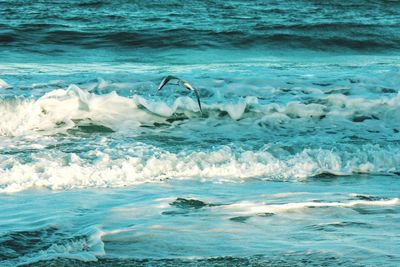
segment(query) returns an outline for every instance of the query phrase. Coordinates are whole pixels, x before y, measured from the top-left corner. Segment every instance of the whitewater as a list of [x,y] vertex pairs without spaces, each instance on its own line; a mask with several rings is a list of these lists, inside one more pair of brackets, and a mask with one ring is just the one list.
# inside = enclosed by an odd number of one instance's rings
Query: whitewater
[[[255,1],[251,7],[246,1],[193,1],[186,3],[171,0],[161,4],[139,1],[132,3],[90,0],[51,3],[16,1],[0,1],[0,266],[398,266],[400,262],[400,89],[399,4],[395,1],[379,1],[335,3]],[[170,83],[157,92],[159,84],[167,74],[189,81],[200,93],[202,112],[192,91]]]

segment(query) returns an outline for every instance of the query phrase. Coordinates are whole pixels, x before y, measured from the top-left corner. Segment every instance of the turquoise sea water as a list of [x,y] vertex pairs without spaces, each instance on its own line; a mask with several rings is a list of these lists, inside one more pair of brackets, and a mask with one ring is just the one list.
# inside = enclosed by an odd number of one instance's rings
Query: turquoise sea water
[[[400,4],[396,1],[332,1],[323,4],[318,1],[254,1],[167,1],[161,4],[138,1],[132,3],[120,1],[52,1],[0,1],[0,266],[382,266],[398,266],[400,262],[400,182],[400,29]],[[158,93],[158,86],[165,75],[174,75],[187,80],[199,90],[203,109],[201,114],[193,93],[170,83]]]

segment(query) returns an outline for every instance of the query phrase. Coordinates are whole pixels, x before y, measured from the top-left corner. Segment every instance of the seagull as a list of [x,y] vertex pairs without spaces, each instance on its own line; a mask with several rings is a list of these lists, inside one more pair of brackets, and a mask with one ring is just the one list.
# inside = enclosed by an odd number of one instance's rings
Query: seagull
[[200,111],[203,113],[200,100],[200,97],[197,89],[194,87],[187,81],[174,76],[168,75],[163,79],[158,88],[158,92],[159,91],[170,81],[173,80],[177,80],[177,84],[175,85],[179,85],[191,91],[195,91],[194,92],[196,96]]

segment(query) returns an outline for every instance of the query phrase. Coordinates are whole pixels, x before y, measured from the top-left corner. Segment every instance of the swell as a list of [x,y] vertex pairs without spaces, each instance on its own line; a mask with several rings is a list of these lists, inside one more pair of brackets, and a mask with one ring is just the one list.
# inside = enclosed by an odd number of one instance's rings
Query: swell
[[[326,31],[326,25],[303,26],[305,25],[272,27],[258,26],[258,29],[214,31],[210,29],[189,29],[185,28],[167,29],[154,29],[140,30],[128,29],[121,31],[97,31],[77,30],[65,27],[52,29],[53,25],[21,25],[21,28],[0,32],[0,46],[26,48],[33,51],[39,45],[49,45],[78,47],[89,49],[110,47],[131,48],[233,48],[242,48],[261,47],[279,49],[299,48],[324,51],[346,49],[358,51],[373,51],[396,50],[400,49],[400,39],[397,34],[397,27],[391,26],[383,27],[379,26],[359,25],[343,29],[340,25],[331,25],[332,31]],[[352,34],[357,31],[357,35]]]
[[43,46],[64,46],[66,51],[71,47],[81,47],[90,49],[102,47],[133,48],[205,48],[209,47],[238,48],[257,46],[282,49],[289,48],[303,48],[328,51],[348,49],[358,51],[371,51],[398,50],[400,41],[398,32],[399,18],[399,2],[383,3],[376,1],[361,4],[354,2],[347,4],[335,2],[326,4],[313,1],[301,1],[297,4],[271,1],[259,1],[249,8],[247,1],[235,1],[235,3],[225,3],[221,1],[207,2],[199,1],[185,2],[170,0],[161,5],[142,1],[131,3],[92,1],[87,2],[71,1],[65,3],[57,2],[47,5],[43,3],[6,2],[0,6],[0,47],[14,47],[20,49],[38,50]]

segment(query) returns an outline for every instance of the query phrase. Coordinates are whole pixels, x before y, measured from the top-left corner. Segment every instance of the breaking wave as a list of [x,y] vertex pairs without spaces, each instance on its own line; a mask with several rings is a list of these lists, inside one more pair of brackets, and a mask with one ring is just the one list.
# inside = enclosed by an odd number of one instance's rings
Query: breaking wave
[[83,261],[97,261],[97,257],[105,255],[104,244],[101,238],[104,233],[95,227],[88,227],[68,237],[65,233],[60,233],[56,227],[48,227],[36,230],[13,232],[0,236],[0,257],[3,266],[22,266],[29,264],[61,258],[78,260]]
[[124,147],[116,147],[107,151],[93,150],[79,155],[74,153],[64,153],[60,151],[44,151],[31,155],[28,162],[13,156],[0,155],[0,192],[9,193],[16,192],[30,188],[48,188],[54,190],[67,190],[75,188],[95,188],[132,186],[144,183],[156,183],[171,179],[198,179],[203,181],[226,182],[241,182],[251,178],[270,180],[300,180],[322,174],[341,175],[350,175],[356,173],[376,173],[397,175],[400,171],[400,148],[383,148],[376,145],[367,145],[360,147],[352,147],[347,150],[336,151],[320,149],[306,149],[298,153],[281,157],[268,151],[268,145],[259,151],[236,151],[227,145],[211,151],[183,151],[175,153],[141,143],[137,143]]
[[[182,121],[202,117],[197,104],[190,96],[178,97],[172,102],[136,95],[130,97],[120,96],[114,91],[107,94],[99,95],[82,89],[75,85],[71,85],[66,89],[58,89],[47,93],[38,99],[20,98],[6,98],[0,99],[0,136],[15,136],[24,135],[34,132],[43,132],[47,134],[59,133],[75,127],[98,126],[105,131],[116,131],[129,132],[141,126],[171,125],[177,121]],[[360,97],[352,97],[341,94],[333,94],[320,97],[304,103],[297,101],[293,101],[286,103],[269,103],[255,96],[240,97],[233,101],[222,98],[211,97],[205,99],[203,118],[223,118],[228,117],[235,121],[245,119],[253,121],[260,126],[287,122],[297,119],[305,119],[309,121],[317,121],[327,119],[340,123],[345,120],[355,123],[378,121],[392,128],[395,133],[400,132],[400,124],[397,119],[400,115],[400,93],[390,96],[383,96],[377,99],[371,99]]]

